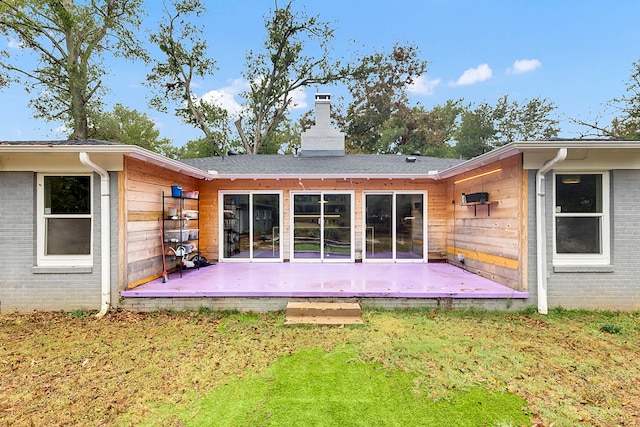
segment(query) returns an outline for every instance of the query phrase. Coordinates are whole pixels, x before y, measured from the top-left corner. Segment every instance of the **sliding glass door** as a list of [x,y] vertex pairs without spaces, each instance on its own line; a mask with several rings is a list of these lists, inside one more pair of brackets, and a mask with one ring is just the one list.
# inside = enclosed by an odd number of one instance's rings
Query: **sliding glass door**
[[425,261],[425,214],[424,201],[426,196],[422,193],[365,193],[364,198],[365,213],[364,240],[364,260],[411,261]]
[[221,193],[222,219],[220,226],[221,252],[221,258],[229,260],[241,259],[255,261],[281,260],[282,256],[281,249],[281,195],[277,193],[267,193],[250,192],[246,193]]
[[322,216],[321,195],[295,194],[293,198],[293,259],[300,259],[319,260],[322,256],[321,221]]
[[303,261],[353,261],[352,201],[352,194],[347,193],[319,192],[317,193],[293,193],[292,198],[292,259]]

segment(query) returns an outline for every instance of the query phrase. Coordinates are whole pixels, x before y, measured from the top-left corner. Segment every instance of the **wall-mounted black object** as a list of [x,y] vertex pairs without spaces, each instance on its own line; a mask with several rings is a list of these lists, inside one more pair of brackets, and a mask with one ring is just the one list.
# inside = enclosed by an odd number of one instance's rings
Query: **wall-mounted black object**
[[489,200],[489,193],[487,192],[479,192],[475,193],[471,193],[465,194],[463,192],[463,197],[464,203],[487,203]]

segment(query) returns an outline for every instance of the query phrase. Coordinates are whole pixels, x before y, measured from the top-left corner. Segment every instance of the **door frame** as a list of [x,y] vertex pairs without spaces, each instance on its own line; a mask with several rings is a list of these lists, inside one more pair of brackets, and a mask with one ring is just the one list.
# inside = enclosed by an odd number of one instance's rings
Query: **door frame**
[[[283,234],[284,215],[283,209],[284,205],[283,194],[283,190],[218,190],[218,219],[218,259],[222,262],[283,262],[284,257]],[[253,195],[259,195],[261,194],[278,195],[279,199],[278,207],[279,211],[278,232],[279,230],[279,256],[272,258],[253,258],[253,220],[254,216],[253,207]],[[248,215],[249,221],[249,257],[243,258],[226,257],[224,245],[224,197],[230,195],[249,195],[249,211]]]
[[[362,192],[362,210],[361,214],[362,218],[362,262],[371,263],[421,263],[428,262],[428,191],[424,190],[377,190],[366,190]],[[423,200],[422,205],[422,226],[423,254],[422,258],[408,259],[397,259],[396,227],[397,211],[396,199],[398,194],[405,195],[418,194],[422,195]],[[393,227],[392,232],[392,257],[384,259],[376,258],[367,258],[366,254],[367,234],[367,217],[366,212],[367,206],[366,199],[368,195],[392,195],[392,216],[391,223]]]
[[[290,247],[290,262],[321,263],[337,263],[341,262],[346,263],[350,263],[355,262],[355,191],[351,190],[298,190],[290,192],[290,219],[289,223]],[[350,254],[349,258],[338,258],[334,259],[324,258],[324,245],[322,244],[324,240],[324,221],[320,222],[321,250],[319,258],[295,258],[295,234],[294,230],[295,212],[295,195],[319,195],[321,202],[326,194],[337,194],[348,195],[350,198],[350,228],[349,232],[350,238]],[[320,209],[320,219],[324,219],[324,209]]]

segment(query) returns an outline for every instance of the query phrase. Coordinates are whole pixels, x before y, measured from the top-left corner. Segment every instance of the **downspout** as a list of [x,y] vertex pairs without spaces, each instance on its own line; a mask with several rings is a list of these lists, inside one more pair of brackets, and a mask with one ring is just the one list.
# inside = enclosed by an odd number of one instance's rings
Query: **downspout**
[[547,281],[547,259],[546,240],[547,236],[545,214],[546,216],[545,203],[545,174],[557,164],[565,160],[567,156],[567,148],[560,148],[554,158],[546,162],[536,173],[536,215],[537,247],[537,283],[538,305],[538,312],[544,314],[548,314]]
[[99,166],[93,163],[86,152],[79,153],[81,163],[100,175],[101,179],[101,206],[100,210],[101,214],[101,305],[100,312],[95,316],[102,317],[107,313],[110,307],[111,295],[111,267],[110,244],[111,229],[110,224],[110,180],[108,172]]

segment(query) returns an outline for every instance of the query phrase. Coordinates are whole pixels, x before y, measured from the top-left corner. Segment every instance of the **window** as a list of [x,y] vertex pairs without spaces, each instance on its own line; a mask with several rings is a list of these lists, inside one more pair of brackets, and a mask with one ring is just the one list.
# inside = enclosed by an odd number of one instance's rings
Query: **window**
[[609,189],[607,173],[557,173],[555,177],[554,244],[554,264],[558,265],[579,264],[609,264]]
[[91,195],[92,179],[91,175],[69,175],[61,176],[41,174],[38,177],[38,265],[45,266],[85,266],[92,265],[92,199]]

